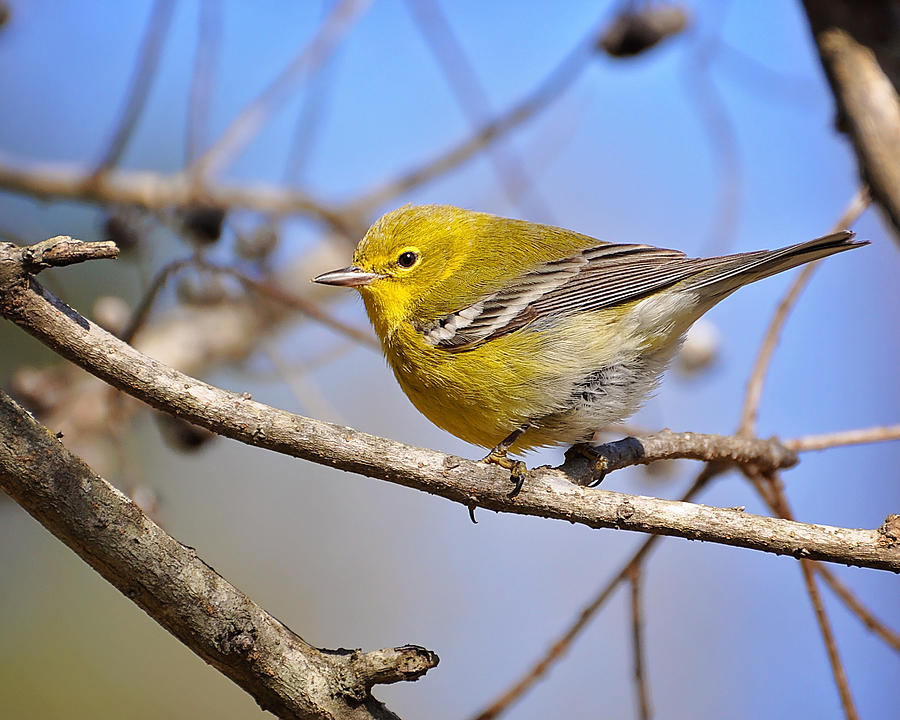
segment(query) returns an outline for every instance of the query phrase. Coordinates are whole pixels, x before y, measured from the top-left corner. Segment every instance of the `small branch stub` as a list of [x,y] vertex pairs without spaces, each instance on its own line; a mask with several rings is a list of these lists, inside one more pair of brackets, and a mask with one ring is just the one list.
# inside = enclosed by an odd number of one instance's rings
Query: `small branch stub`
[[21,249],[23,268],[31,274],[35,274],[47,268],[65,266],[98,259],[114,259],[118,257],[119,250],[115,243],[110,241],[86,242],[67,236],[60,235]]
[[883,524],[878,528],[878,532],[884,540],[885,545],[889,547],[900,545],[900,514],[892,514],[887,516]]
[[399,647],[382,649],[367,652],[355,651],[349,655],[346,675],[345,692],[348,696],[360,700],[366,697],[373,686],[380,684],[392,684],[400,682],[417,680],[429,670],[437,666],[440,660],[436,653],[418,645],[406,645]]

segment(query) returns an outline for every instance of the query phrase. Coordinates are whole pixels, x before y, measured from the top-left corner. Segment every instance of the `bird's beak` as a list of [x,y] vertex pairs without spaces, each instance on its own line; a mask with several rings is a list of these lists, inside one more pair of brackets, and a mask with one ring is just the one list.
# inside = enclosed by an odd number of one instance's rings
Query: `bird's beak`
[[356,287],[365,286],[375,280],[386,276],[376,273],[367,272],[356,266],[348,266],[348,267],[324,273],[314,278],[313,282],[324,284],[337,286]]

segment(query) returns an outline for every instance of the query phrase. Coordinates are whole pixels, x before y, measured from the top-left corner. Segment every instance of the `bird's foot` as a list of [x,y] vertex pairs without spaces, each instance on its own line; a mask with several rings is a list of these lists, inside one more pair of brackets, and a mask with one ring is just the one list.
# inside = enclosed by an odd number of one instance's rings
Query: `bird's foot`
[[507,454],[505,449],[495,448],[481,461],[488,464],[495,464],[510,471],[510,480],[514,485],[513,489],[506,495],[510,499],[516,498],[523,486],[527,471],[527,467],[523,461],[510,459]]
[[590,460],[593,464],[592,480],[585,486],[591,488],[598,486],[606,478],[609,463],[606,457],[597,451],[595,446],[585,443],[581,443],[572,446],[566,451],[565,455],[567,459],[575,455],[579,455]]

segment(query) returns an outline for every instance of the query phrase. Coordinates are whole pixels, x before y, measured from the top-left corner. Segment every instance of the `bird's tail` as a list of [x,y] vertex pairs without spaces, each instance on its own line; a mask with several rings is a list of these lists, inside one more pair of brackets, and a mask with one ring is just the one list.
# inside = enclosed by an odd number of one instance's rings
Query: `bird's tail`
[[812,240],[771,251],[766,250],[714,258],[715,263],[708,270],[700,272],[682,285],[683,289],[696,290],[713,302],[717,302],[742,286],[812,261],[818,260],[837,253],[867,245],[869,241],[853,241],[854,232],[844,230]]

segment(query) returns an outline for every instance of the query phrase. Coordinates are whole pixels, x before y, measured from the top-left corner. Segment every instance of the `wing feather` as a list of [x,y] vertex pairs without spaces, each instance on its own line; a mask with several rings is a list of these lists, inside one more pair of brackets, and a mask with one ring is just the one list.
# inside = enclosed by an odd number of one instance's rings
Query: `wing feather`
[[677,283],[721,262],[723,258],[691,259],[679,251],[634,244],[605,244],[587,248],[572,256],[544,263],[522,275],[508,286],[473,305],[419,328],[431,345],[451,351],[462,351],[514,331],[542,317],[596,310],[633,300]]

